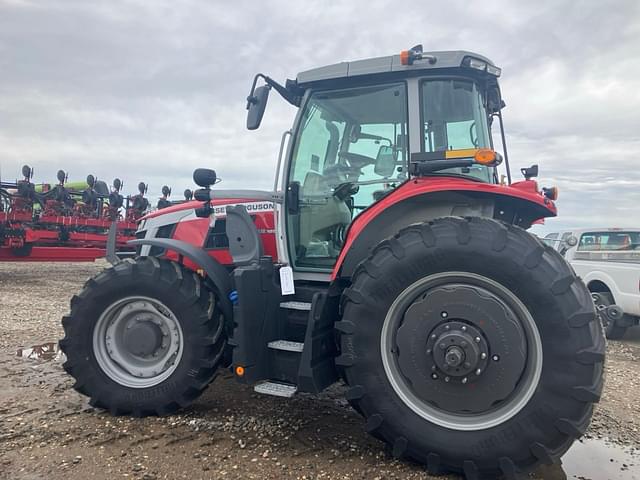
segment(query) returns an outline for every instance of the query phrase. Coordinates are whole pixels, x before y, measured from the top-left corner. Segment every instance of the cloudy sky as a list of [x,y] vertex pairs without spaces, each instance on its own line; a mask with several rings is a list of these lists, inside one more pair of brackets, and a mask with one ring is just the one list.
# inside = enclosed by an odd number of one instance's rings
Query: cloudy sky
[[172,185],[175,198],[190,184],[191,172],[200,165],[215,168],[227,188],[270,188],[280,136],[291,124],[295,110],[273,94],[261,129],[252,133],[245,130],[245,100],[254,72],[264,72],[281,81],[313,66],[390,54],[423,42],[426,50],[467,49],[486,55],[503,68],[502,91],[509,107],[504,111],[513,170],[538,162],[541,184],[560,186],[560,218],[549,221],[542,231],[568,226],[640,226],[640,4],[637,0],[579,1],[421,1],[275,2],[172,0],[168,1],[0,0],[0,168],[3,179],[14,179],[25,162],[35,167],[36,181],[53,180],[58,169],[68,170],[70,179],[81,180],[90,172],[109,182],[115,175],[125,180],[125,192],[133,193],[138,180],[150,183],[150,196],[157,196],[163,184]]

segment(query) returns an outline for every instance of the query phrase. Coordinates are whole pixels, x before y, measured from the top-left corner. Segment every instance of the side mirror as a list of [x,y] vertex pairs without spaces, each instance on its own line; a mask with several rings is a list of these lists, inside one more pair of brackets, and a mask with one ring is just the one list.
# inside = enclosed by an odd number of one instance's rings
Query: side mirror
[[247,99],[247,107],[248,111],[247,116],[247,129],[254,130],[259,127],[265,111],[268,98],[271,87],[267,85],[262,85],[264,86],[257,87]]
[[487,93],[487,100],[489,112],[492,114],[497,114],[500,110],[506,106],[505,102],[501,98],[500,92],[498,88],[494,87],[489,89]]
[[217,177],[215,170],[202,168],[199,168],[194,171],[193,175],[193,179],[195,183],[199,186],[206,188],[216,183]]
[[374,171],[376,174],[386,178],[391,176],[395,171],[397,163],[397,153],[392,147],[388,146],[381,146],[378,151],[375,162]]
[[573,236],[568,237],[565,242],[569,247],[573,247],[577,245],[578,244],[578,240],[575,236],[571,235]]
[[530,179],[538,176],[539,170],[538,166],[539,165],[535,164],[530,167],[526,168],[521,168],[521,174],[525,177],[525,181]]

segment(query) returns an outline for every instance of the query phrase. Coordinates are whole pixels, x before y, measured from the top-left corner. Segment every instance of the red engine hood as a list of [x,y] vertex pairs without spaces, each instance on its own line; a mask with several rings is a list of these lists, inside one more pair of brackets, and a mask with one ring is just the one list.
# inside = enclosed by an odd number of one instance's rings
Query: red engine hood
[[[140,220],[145,220],[157,217],[166,214],[185,210],[189,210],[201,207],[203,202],[195,200],[173,205],[163,209],[153,211],[140,218]],[[254,202],[264,202],[263,200],[247,198],[235,198],[231,199],[227,198],[218,198],[211,201],[212,205],[216,206],[229,205],[233,205],[241,203]]]

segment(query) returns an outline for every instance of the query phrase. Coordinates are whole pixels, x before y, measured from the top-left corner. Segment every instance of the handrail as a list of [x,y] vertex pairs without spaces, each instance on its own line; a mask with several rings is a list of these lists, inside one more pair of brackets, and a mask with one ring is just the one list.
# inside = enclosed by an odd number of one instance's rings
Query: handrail
[[292,130],[286,130],[282,135],[280,145],[276,170],[273,190],[277,192],[278,190],[278,181],[280,177],[280,167],[281,169],[283,151],[284,151],[285,140],[288,135],[292,135]]

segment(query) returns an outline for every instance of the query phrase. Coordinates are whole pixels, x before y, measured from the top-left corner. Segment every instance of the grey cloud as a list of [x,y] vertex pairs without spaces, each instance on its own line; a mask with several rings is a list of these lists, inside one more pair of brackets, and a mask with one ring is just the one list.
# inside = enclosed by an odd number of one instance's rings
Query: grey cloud
[[76,180],[92,172],[105,180],[120,175],[131,188],[140,180],[149,181],[151,195],[157,195],[163,183],[172,185],[175,193],[190,185],[191,170],[202,165],[216,167],[226,186],[270,188],[281,132],[290,126],[295,110],[273,95],[260,131],[246,132],[244,102],[253,75],[260,70],[282,80],[308,68],[344,60],[389,54],[421,42],[429,49],[470,49],[486,55],[503,67],[502,87],[508,106],[505,113],[509,150],[516,178],[519,167],[540,163],[542,185],[557,184],[561,190],[559,219],[550,220],[539,232],[563,225],[638,224],[639,175],[636,167],[640,124],[640,4],[634,0],[605,2],[542,1],[538,2],[413,2],[401,4],[381,0],[342,2],[209,2],[193,0],[88,2],[80,0],[0,0],[0,166],[3,177],[16,177],[23,162],[33,164],[40,179],[53,179],[57,168],[69,169]]

